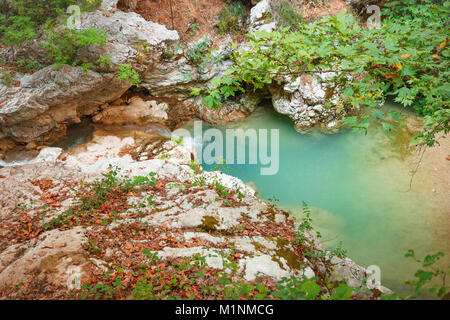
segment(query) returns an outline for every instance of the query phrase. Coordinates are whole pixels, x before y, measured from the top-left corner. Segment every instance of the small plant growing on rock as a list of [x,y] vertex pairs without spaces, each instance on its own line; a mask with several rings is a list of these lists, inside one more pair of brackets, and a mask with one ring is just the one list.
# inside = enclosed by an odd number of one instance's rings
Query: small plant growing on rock
[[107,54],[102,56],[97,60],[97,64],[101,67],[99,68],[105,69],[110,68],[112,63],[111,64],[111,60],[112,56],[109,54]]
[[32,72],[37,70],[41,67],[40,66],[37,60],[26,58],[20,58],[17,62],[16,64],[20,71],[25,72]]
[[183,137],[171,137],[170,140],[175,142],[180,145],[183,145],[183,141],[184,141]]
[[[107,38],[107,36],[105,31],[93,28],[79,31],[75,30],[64,29],[58,30],[54,29],[47,32],[47,40],[42,43],[43,48],[47,49],[50,55],[55,60],[55,66],[58,70],[63,64],[68,64],[74,66],[81,64],[77,60],[77,52],[79,48],[92,46],[93,45],[105,45]],[[83,61],[81,65],[88,62]]]
[[216,181],[213,185],[217,193],[220,197],[225,198],[230,195],[230,193],[227,187],[223,186],[221,183]]
[[196,64],[197,64],[201,63],[209,49],[212,43],[212,42],[211,38],[207,37],[205,37],[196,43],[186,52],[186,56],[191,63]]
[[124,82],[128,81],[130,85],[135,86],[139,85],[141,81],[140,82],[140,77],[137,71],[133,69],[133,68],[130,62],[126,64],[123,63],[118,66],[118,76],[117,74],[118,79],[122,82]]
[[0,74],[0,79],[3,84],[9,87],[12,84],[13,80],[12,76],[7,72],[3,70],[2,70]]
[[202,168],[200,164],[194,160],[191,160],[190,167],[194,172],[194,174],[197,174],[195,175],[201,174],[202,170]]

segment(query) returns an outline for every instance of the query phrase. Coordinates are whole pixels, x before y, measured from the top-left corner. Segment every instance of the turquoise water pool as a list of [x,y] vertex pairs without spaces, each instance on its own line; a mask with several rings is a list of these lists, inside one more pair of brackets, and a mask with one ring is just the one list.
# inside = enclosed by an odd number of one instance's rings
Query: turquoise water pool
[[[433,232],[435,206],[428,197],[427,190],[422,190],[418,182],[409,192],[410,170],[402,160],[404,155],[380,132],[373,132],[366,136],[346,130],[336,134],[325,134],[318,132],[307,134],[300,134],[294,130],[292,123],[288,118],[274,112],[272,108],[264,107],[245,120],[221,126],[213,126],[203,123],[203,130],[214,127],[225,133],[226,129],[240,128],[245,129],[279,129],[279,172],[274,175],[261,175],[261,163],[253,165],[246,164],[202,165],[207,170],[215,170],[219,167],[223,171],[239,178],[247,183],[252,182],[257,186],[260,196],[288,209],[296,217],[302,219],[301,205],[303,200],[311,207],[313,220],[318,230],[322,233],[325,246],[330,249],[337,247],[341,241],[347,253],[354,261],[363,266],[378,265],[381,269],[382,282],[387,286],[399,292],[406,293],[404,281],[412,278],[419,266],[404,258],[407,249],[415,249],[419,255],[448,249],[448,239],[439,239]],[[185,128],[193,132],[193,123],[189,123]],[[207,147],[211,141],[202,141],[203,148]],[[248,147],[249,143],[247,139],[244,147]],[[198,136],[193,139],[199,143]]]

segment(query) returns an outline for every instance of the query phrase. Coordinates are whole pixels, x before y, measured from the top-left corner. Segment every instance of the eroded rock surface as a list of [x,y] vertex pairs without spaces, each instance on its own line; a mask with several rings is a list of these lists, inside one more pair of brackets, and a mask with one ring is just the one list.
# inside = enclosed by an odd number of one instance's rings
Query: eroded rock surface
[[[93,116],[95,121],[110,124],[143,124],[157,122],[173,128],[183,121],[196,117],[215,124],[243,119],[253,112],[262,99],[271,97],[275,110],[292,118],[298,132],[318,126],[333,132],[338,126],[338,120],[346,115],[338,100],[339,92],[331,83],[319,82],[319,78],[326,79],[329,75],[305,75],[295,81],[287,81],[288,85],[270,87],[270,96],[266,91],[262,94],[243,94],[223,102],[224,108],[214,109],[205,106],[202,96],[192,97],[192,88],[207,89],[213,87],[212,80],[223,75],[233,64],[229,57],[232,52],[231,38],[220,38],[208,43],[209,34],[195,42],[187,44],[186,50],[176,49],[175,42],[180,39],[178,33],[158,24],[146,20],[134,12],[122,12],[116,8],[117,1],[103,1],[101,10],[82,14],[81,29],[93,27],[105,30],[108,35],[106,47],[92,47],[79,49],[77,53],[78,62],[92,62],[91,70],[85,71],[81,67],[63,66],[61,70],[55,70],[40,44],[41,40],[34,41],[19,50],[18,57],[25,53],[46,67],[31,75],[17,74],[12,81],[18,85],[10,87],[0,84],[0,143],[6,146],[14,142],[24,144],[35,141],[48,146],[66,134],[66,127],[79,122],[82,117]],[[127,81],[122,82],[117,79],[118,65],[129,62],[142,79],[138,89],[150,97],[143,102],[124,101],[121,105],[116,103],[131,86]],[[276,21],[270,18],[271,0],[254,1],[247,24],[250,32],[261,30],[270,32],[276,28]],[[196,46],[204,40],[208,44],[205,52],[198,52],[203,58],[191,58],[187,52],[196,50]],[[111,67],[101,68],[96,61],[99,56],[111,55]],[[13,50],[8,49],[3,53],[7,60],[12,60]],[[0,153],[4,154],[7,148],[1,147]]]
[[[11,88],[0,83],[0,96],[3,104],[0,110],[0,128],[4,135],[19,143],[26,143],[46,135],[53,130],[58,130],[58,126],[80,122],[80,117],[96,114],[100,106],[118,99],[122,94],[130,88],[128,81],[120,82],[115,75],[118,65],[124,63],[131,63],[136,70],[142,74],[151,70],[155,60],[159,58],[162,49],[179,38],[177,32],[168,30],[163,26],[146,20],[137,14],[132,12],[127,13],[115,10],[106,14],[100,11],[82,14],[81,29],[85,29],[94,27],[105,30],[108,36],[108,41],[104,48],[98,48],[80,49],[77,54],[78,60],[91,62],[95,65],[99,56],[110,54],[111,58],[110,68],[103,70],[96,66],[86,71],[79,67],[63,66],[61,70],[56,70],[54,66],[48,66],[31,75],[16,75],[19,86]],[[144,42],[149,49],[144,60],[139,57],[139,47]]]
[[[144,264],[150,273],[157,269],[170,270],[170,264],[185,259],[205,259],[205,271],[209,276],[192,285],[196,288],[214,279],[221,272],[231,272],[236,281],[261,281],[273,289],[283,277],[297,276],[309,278],[330,276],[347,279],[352,286],[360,288],[369,276],[366,270],[347,259],[332,257],[321,248],[320,242],[313,231],[305,231],[305,242],[300,246],[292,244],[298,224],[284,211],[257,198],[254,190],[238,179],[218,172],[205,172],[192,163],[190,151],[174,142],[162,139],[157,152],[142,161],[137,161],[135,151],[147,147],[145,143],[138,144],[132,137],[95,136],[93,141],[71,152],[58,155],[62,150],[45,148],[38,159],[45,161],[18,167],[0,169],[0,293],[3,298],[51,298],[66,299],[82,294],[81,285],[94,284],[105,276],[105,271],[120,272],[126,290],[136,285],[137,277]],[[140,182],[139,187],[118,193],[114,183],[125,187],[120,181]],[[379,283],[365,297],[373,297],[385,290]],[[308,249],[323,253],[320,258],[304,254]],[[214,298],[214,294],[203,296],[198,292],[196,298]],[[103,193],[92,193],[100,190],[107,193],[108,198],[101,198]],[[228,269],[232,260],[237,269]],[[95,206],[95,199],[105,199]]]
[[334,73],[329,72],[320,74],[308,75],[303,75],[299,77],[294,81],[290,81],[282,87],[278,86],[274,86],[270,88],[272,95],[272,102],[275,109],[279,113],[287,115],[293,120],[296,130],[300,132],[316,127],[320,127],[327,132],[334,132],[339,126],[339,120],[345,117],[348,111],[344,108],[340,99],[340,91],[330,79],[334,77]]

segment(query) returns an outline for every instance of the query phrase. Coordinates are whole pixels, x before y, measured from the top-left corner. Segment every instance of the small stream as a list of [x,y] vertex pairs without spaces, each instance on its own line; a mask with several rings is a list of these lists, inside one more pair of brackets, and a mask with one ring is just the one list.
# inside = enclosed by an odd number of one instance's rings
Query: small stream
[[[403,161],[405,154],[404,145],[392,143],[382,132],[371,133],[367,136],[346,130],[331,135],[318,132],[307,134],[300,134],[294,130],[292,123],[288,118],[277,113],[271,108],[262,108],[246,120],[215,127],[224,133],[226,129],[238,128],[247,129],[279,129],[280,141],[280,169],[276,175],[266,176],[260,174],[261,164],[227,164],[220,166],[225,172],[235,176],[247,183],[252,182],[257,186],[260,196],[288,209],[296,217],[302,219],[302,201],[306,202],[311,208],[314,223],[323,236],[324,245],[329,249],[336,248],[341,242],[347,253],[355,262],[366,267],[377,264],[381,269],[381,275],[383,284],[398,292],[405,294],[409,292],[403,282],[412,279],[415,272],[420,266],[403,257],[408,249],[415,249],[418,256],[439,251],[449,252],[448,233],[437,235],[434,231],[436,204],[430,200],[430,190],[422,188],[418,181],[409,192],[410,170]],[[217,170],[217,164],[207,165],[203,164],[204,170]],[[189,123],[185,128],[193,132],[193,124]],[[214,127],[203,122],[203,130]],[[203,148],[207,146],[212,141],[203,141]],[[195,137],[193,141],[198,141],[200,137]],[[248,138],[245,147],[248,151]],[[394,138],[394,142],[400,141]]]

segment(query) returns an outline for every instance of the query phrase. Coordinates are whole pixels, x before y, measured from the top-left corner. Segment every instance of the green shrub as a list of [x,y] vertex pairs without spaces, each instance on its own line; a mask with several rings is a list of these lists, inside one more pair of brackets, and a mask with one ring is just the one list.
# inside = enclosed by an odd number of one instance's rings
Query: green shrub
[[17,62],[16,64],[20,71],[25,72],[30,72],[38,70],[40,66],[37,60],[26,58],[20,58]]
[[[414,6],[403,11],[403,16],[387,16],[380,28],[369,30],[360,24],[353,16],[342,13],[335,17],[327,16],[313,23],[299,23],[299,30],[294,32],[284,29],[270,33],[260,32],[256,35],[248,35],[249,43],[249,50],[235,51],[232,57],[236,64],[228,70],[225,77],[214,79],[213,83],[216,87],[207,91],[205,102],[208,106],[216,108],[221,106],[223,101],[237,92],[252,89],[256,90],[273,83],[283,84],[285,76],[297,77],[303,74],[314,74],[319,71],[336,71],[335,77],[331,81],[344,89],[340,100],[344,106],[365,109],[359,115],[347,118],[344,123],[358,130],[366,131],[374,118],[377,123],[382,122],[381,126],[386,135],[395,129],[391,122],[400,124],[398,114],[394,112],[385,113],[380,108],[387,96],[392,96],[395,101],[406,107],[411,107],[424,118],[423,132],[415,137],[415,143],[430,146],[435,145],[437,133],[450,133],[449,84],[449,63],[448,26],[449,2],[443,5],[428,5]],[[197,89],[192,93],[199,94]]]
[[245,7],[241,1],[234,2],[228,1],[228,5],[222,11],[219,16],[220,21],[218,25],[219,30],[222,34],[231,33],[242,33],[245,29],[245,23],[247,16],[246,12]]
[[[89,46],[95,44],[102,44],[106,42],[106,34],[102,31],[93,28],[81,31],[69,30],[60,27],[60,23],[64,22],[65,17],[64,15],[68,7],[76,4],[80,5],[82,11],[91,10],[98,7],[102,0],[83,1],[71,0],[38,0],[34,1],[22,0],[8,1],[10,0],[0,0],[0,42],[10,46],[18,46],[31,40],[46,35],[46,39],[43,43],[43,47],[49,50],[49,54],[54,60],[57,66],[64,64],[79,65],[87,65],[86,61],[76,61],[76,55],[78,48]],[[39,69],[39,63],[25,56],[15,62],[20,71],[28,72]]]
[[186,56],[191,64],[201,64],[202,61],[208,53],[211,46],[212,42],[211,38],[207,37],[204,37],[199,41],[192,46],[186,53]]
[[[212,39],[208,37],[204,37],[199,41],[192,46],[186,51],[185,55],[189,62],[197,68],[199,72],[204,72],[209,64],[220,64],[223,60],[223,56],[220,54],[211,54]],[[194,75],[189,74],[185,74],[185,78],[192,80]]]
[[75,66],[84,64],[85,62],[77,63],[76,59],[77,55],[77,50],[82,47],[90,46],[96,44],[105,44],[107,40],[107,36],[104,31],[92,28],[80,31],[76,30],[65,29],[58,31],[53,30],[47,33],[47,40],[43,42],[43,47],[49,51],[50,56],[54,59],[56,66],[60,66],[64,64],[69,64]]
[[97,64],[98,64],[100,68],[105,69],[110,68],[112,63],[111,60],[112,56],[109,54],[105,54],[107,55],[102,56],[97,60]]
[[139,85],[140,83],[140,77],[136,70],[134,70],[132,66],[129,62],[128,64],[120,64],[118,68],[119,70],[117,77],[122,82],[129,81],[130,85]]
[[6,0],[0,0],[0,40],[6,44],[11,45],[16,45],[32,39],[44,28],[49,28],[64,14],[67,8],[71,5],[79,4],[82,10],[91,10],[99,6],[101,0],[84,1],[68,0],[16,0],[12,1]]
[[296,9],[289,0],[276,0],[271,5],[273,14],[279,25],[279,26],[284,27],[291,28],[289,29],[295,31],[299,29],[299,24],[304,22],[304,18]]
[[3,43],[10,45],[20,44],[23,42],[35,38],[36,34],[41,27],[51,22],[64,12],[67,7],[74,4],[76,0],[56,0],[44,1],[40,0],[36,1],[18,0],[14,1],[0,0],[0,38]]
[[6,71],[2,70],[0,73],[0,79],[1,83],[2,83],[7,86],[11,86],[13,79],[11,75]]

